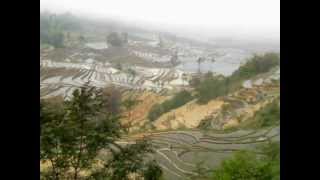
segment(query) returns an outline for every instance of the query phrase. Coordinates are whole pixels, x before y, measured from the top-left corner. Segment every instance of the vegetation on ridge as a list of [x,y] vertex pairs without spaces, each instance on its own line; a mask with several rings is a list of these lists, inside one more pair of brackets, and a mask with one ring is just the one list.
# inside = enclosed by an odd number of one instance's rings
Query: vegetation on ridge
[[253,77],[259,74],[267,72],[272,68],[280,64],[280,58],[278,54],[274,53],[266,53],[262,55],[254,55],[247,63],[243,65],[237,70],[229,77],[216,77],[209,73],[206,74],[203,80],[200,80],[200,82],[193,80],[194,87],[197,93],[198,102],[201,104],[205,104],[211,100],[217,97],[225,95],[236,90],[240,88],[243,82],[244,81]]
[[193,99],[193,97],[189,91],[183,90],[176,94],[171,99],[167,100],[160,104],[155,104],[149,112],[148,116],[149,120],[153,121],[155,120],[163,114],[170,111],[171,110],[179,107],[185,104],[191,100]]

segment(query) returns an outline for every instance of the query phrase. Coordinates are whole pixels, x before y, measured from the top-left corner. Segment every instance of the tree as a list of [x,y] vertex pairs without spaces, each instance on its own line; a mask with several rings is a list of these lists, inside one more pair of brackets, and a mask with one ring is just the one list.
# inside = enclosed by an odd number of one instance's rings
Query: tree
[[280,57],[278,54],[274,53],[264,53],[266,54],[258,55],[256,54],[243,65],[239,67],[239,69],[234,72],[231,77],[231,78],[236,79],[247,79],[260,73],[264,73],[269,71],[271,68],[276,66],[279,65],[280,61]]
[[160,104],[157,104],[153,105],[149,112],[148,117],[149,120],[152,121],[156,120],[159,117],[163,114],[170,111],[171,110],[179,107],[185,104],[191,100],[193,99],[193,97],[190,92],[186,91],[187,90],[182,90],[174,95],[171,99],[167,100]]
[[107,43],[111,45],[112,46],[117,47],[121,47],[123,45],[123,41],[119,35],[117,34],[119,33],[114,32],[110,33],[107,37]]
[[121,94],[117,88],[113,86],[108,86],[102,90],[102,98],[104,102],[104,109],[103,111],[107,112],[105,113],[110,113],[115,115],[120,113],[121,99]]
[[217,97],[225,94],[226,92],[226,88],[229,88],[225,86],[225,79],[223,78],[215,77],[207,73],[204,80],[197,86],[195,90],[196,90],[198,98],[198,103],[203,104],[204,104]]
[[256,179],[263,180],[269,180],[273,178],[269,172],[268,173],[269,169],[268,164],[269,163],[258,160],[256,155],[254,153],[250,152],[243,151],[235,154],[233,158],[223,161],[222,165],[218,169],[214,170],[213,175],[213,179],[218,180],[258,180]]
[[189,82],[189,83],[191,86],[191,87],[195,88],[199,86],[201,82],[200,77],[199,76],[196,76],[192,77],[192,78]]
[[[48,171],[41,173],[45,178],[57,180],[62,179],[72,179],[77,180],[81,178],[79,173],[83,171],[91,172],[88,178],[107,173],[112,180],[117,180],[118,177],[128,177],[131,172],[138,172],[142,177],[144,170],[148,167],[141,158],[146,155],[143,153],[151,152],[152,147],[146,140],[123,147],[115,143],[115,140],[119,138],[122,130],[119,121],[119,115],[112,111],[105,109],[110,102],[103,98],[102,91],[86,86],[79,90],[75,90],[71,100],[60,103],[49,103],[45,101],[41,101],[40,106],[40,158],[41,162],[46,162],[50,165]],[[111,159],[104,163],[104,168],[100,169],[93,169],[98,153],[102,150],[106,150],[111,152]],[[110,176],[111,171],[113,176]],[[125,170],[122,168],[128,168]]]
[[61,135],[66,131],[64,127],[59,124],[63,124],[63,119],[65,112],[64,108],[54,103],[49,103],[42,101],[40,103],[40,159],[44,162],[49,162],[51,166],[51,170],[47,173],[42,175],[48,179],[52,179],[57,180],[61,178],[64,173],[68,170],[69,164],[66,160],[70,157],[61,151],[60,149],[66,146],[60,146],[59,142],[60,142],[67,138]]
[[154,160],[146,160],[145,155],[153,152],[151,146],[145,138],[141,140],[134,144],[129,145],[120,149],[113,151],[113,158],[108,161],[105,165],[104,168],[92,174],[91,178],[96,179],[121,180],[128,180],[133,178],[136,179],[140,179],[144,178],[146,180],[159,180],[162,176],[162,171],[161,169]]
[[65,178],[66,172],[72,170],[72,179],[76,180],[79,179],[79,172],[82,170],[87,170],[91,168],[98,153],[101,149],[109,148],[111,144],[115,145],[114,140],[120,136],[120,125],[118,122],[119,117],[110,114],[102,113],[103,101],[102,103],[101,93],[93,88],[84,87],[79,90],[74,90],[73,97],[70,101],[65,101],[62,108],[58,111],[49,106],[46,108],[41,107],[41,127],[40,144],[41,142],[40,154],[41,160],[50,161],[52,169],[51,173],[48,175],[57,179]]
[[233,157],[222,162],[221,166],[214,170],[212,175],[212,179],[217,180],[237,180],[241,179],[250,180],[280,180],[280,146],[279,142],[271,142],[257,148],[262,150],[259,157],[255,152],[249,151],[242,151],[235,153]]
[[159,166],[155,160],[151,160],[153,161],[149,161],[146,165],[146,169],[143,172],[143,176],[145,180],[160,180],[162,179],[162,175],[163,173],[160,166]]
[[159,117],[165,112],[162,105],[160,104],[156,104],[152,106],[148,114],[148,118],[150,121],[154,121],[155,120]]
[[279,100],[275,99],[277,100],[274,100],[270,103],[266,105],[257,111],[251,119],[251,122],[250,127],[257,128],[267,127],[272,126],[279,124],[280,120],[280,109]]

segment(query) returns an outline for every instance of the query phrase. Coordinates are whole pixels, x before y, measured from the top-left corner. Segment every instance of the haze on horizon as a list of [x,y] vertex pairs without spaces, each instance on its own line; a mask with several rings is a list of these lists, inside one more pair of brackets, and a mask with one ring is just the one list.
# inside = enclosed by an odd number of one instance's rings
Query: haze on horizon
[[160,30],[169,31],[186,35],[196,36],[206,39],[210,38],[229,37],[238,39],[253,40],[262,40],[279,43],[280,39],[280,0],[187,0],[138,0],[136,1],[128,0],[40,0],[40,11],[48,10],[57,13],[70,12],[74,14],[81,14],[94,17],[115,19],[148,29],[152,28],[156,28]]

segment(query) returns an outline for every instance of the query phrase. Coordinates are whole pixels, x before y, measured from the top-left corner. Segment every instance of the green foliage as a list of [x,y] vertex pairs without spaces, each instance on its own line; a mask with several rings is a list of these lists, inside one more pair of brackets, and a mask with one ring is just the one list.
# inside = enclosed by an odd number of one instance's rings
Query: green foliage
[[280,59],[279,55],[275,53],[266,53],[262,55],[254,55],[247,63],[242,66],[229,77],[214,77],[210,72],[205,75],[201,81],[198,77],[191,81],[191,83],[196,90],[198,99],[198,103],[204,104],[217,97],[225,95],[240,88],[243,81],[253,77],[261,73],[267,72],[273,67],[279,65]]
[[52,166],[52,174],[50,175],[58,179],[62,178],[68,170],[73,169],[73,179],[78,179],[79,173],[82,170],[86,170],[90,169],[98,152],[102,149],[109,148],[111,144],[114,144],[115,139],[119,137],[120,129],[120,125],[118,121],[118,117],[103,111],[103,103],[101,93],[93,88],[85,87],[79,90],[74,90],[73,97],[70,101],[65,101],[60,109],[56,110],[51,106],[42,105],[40,110],[41,124],[40,145],[41,143],[40,154],[41,160],[50,161]]
[[150,161],[146,164],[146,168],[143,172],[143,176],[145,180],[162,180],[163,178],[162,174],[163,174],[161,167],[157,164],[155,160],[151,161]]
[[190,92],[184,90],[180,92],[174,95],[175,96],[171,99],[167,100],[160,104],[156,104],[153,106],[152,107],[148,115],[149,120],[153,121],[155,120],[163,114],[170,111],[171,110],[179,107],[185,104],[191,100],[193,99],[193,97]]
[[120,113],[121,101],[121,94],[118,90],[118,89],[113,86],[108,86],[102,90],[102,96],[104,104],[104,111],[115,115]]
[[210,76],[212,77],[208,77],[203,80],[196,89],[198,97],[198,102],[201,104],[207,103],[208,101],[217,97],[220,96],[224,95],[228,93],[228,84],[227,86],[228,81],[226,79],[222,79],[214,77]]
[[152,150],[149,145],[145,142],[139,142],[139,143],[127,146],[120,151],[116,153],[114,153],[114,157],[113,158],[107,165],[107,167],[114,170],[111,175],[112,178],[122,180],[128,179],[127,175],[131,173],[135,173],[139,170],[142,169],[143,163],[143,157],[145,153],[152,152]]
[[[144,159],[146,153],[152,152],[151,145],[145,140],[123,147],[116,144],[115,140],[119,138],[122,130],[119,121],[119,116],[117,111],[110,110],[112,99],[112,95],[111,91],[101,91],[94,88],[84,87],[73,92],[73,98],[68,101],[41,101],[40,106],[40,124],[41,128],[40,137],[40,160],[50,163],[51,167],[45,172],[41,172],[41,179],[53,179],[57,180],[62,179],[81,179],[78,173],[84,170],[91,172],[89,179],[104,179],[117,180],[128,179],[130,174],[135,173],[141,177],[145,176],[150,177],[150,173],[156,173],[156,177],[160,177],[162,173],[161,169],[156,165]],[[94,169],[94,165],[98,154],[102,150],[108,150],[112,154],[108,156],[109,160],[105,162],[104,168],[100,169]]]
[[130,180],[129,175],[141,178],[144,177],[145,180],[158,180],[162,176],[162,172],[161,168],[157,165],[155,161],[150,161],[152,160],[146,161],[145,158],[145,154],[153,152],[151,145],[145,140],[141,140],[136,143],[126,146],[116,151],[112,151],[113,155],[113,158],[107,162],[104,168],[92,174],[92,179],[99,179],[122,180]]
[[122,104],[127,110],[131,110],[134,106],[138,104],[140,101],[132,98],[129,98],[125,100],[122,102]]
[[200,85],[201,81],[199,77],[193,77],[189,82],[190,86],[193,87],[198,87]]
[[280,149],[279,142],[272,142],[262,147],[262,157],[257,155],[253,152],[246,151],[242,151],[238,152],[230,159],[223,161],[220,167],[213,171],[212,179],[217,180],[276,180],[280,179]]
[[254,116],[249,122],[251,122],[251,127],[258,128],[271,126],[279,123],[280,119],[280,106],[278,101],[276,100],[274,100],[274,101],[268,104],[264,107],[262,108],[258,111],[256,113]]
[[266,53],[262,55],[254,55],[246,64],[242,66],[236,71],[232,74],[232,78],[237,79],[241,79],[241,80],[250,78],[258,74],[267,72],[273,67],[279,65],[280,61],[280,58],[278,54],[274,53]]
[[162,105],[157,103],[158,104],[153,105],[150,110],[148,114],[148,118],[150,121],[154,121],[155,120],[159,117],[165,112],[163,107]]

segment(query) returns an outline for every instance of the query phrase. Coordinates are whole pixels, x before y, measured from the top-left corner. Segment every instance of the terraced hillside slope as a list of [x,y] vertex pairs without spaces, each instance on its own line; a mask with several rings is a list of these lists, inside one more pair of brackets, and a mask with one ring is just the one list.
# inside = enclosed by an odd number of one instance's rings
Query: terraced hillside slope
[[[40,74],[41,96],[46,97],[61,95],[68,97],[73,90],[89,82],[89,85],[97,87],[104,87],[110,85],[114,85],[129,88],[133,90],[151,90],[159,93],[163,90],[169,90],[180,86],[187,85],[187,81],[183,80],[183,72],[179,70],[164,68],[148,68],[136,66],[123,70],[116,69],[107,63],[92,62],[84,63],[58,62],[47,60],[42,60],[40,66]],[[130,73],[126,72],[130,70]]]
[[275,126],[258,130],[240,130],[229,133],[219,133],[212,131],[205,131],[197,129],[191,130],[171,131],[155,133],[144,133],[131,136],[120,141],[117,142],[120,144],[127,144],[134,140],[144,137],[149,138],[153,145],[156,153],[149,156],[156,159],[164,171],[164,177],[168,180],[180,180],[191,179],[192,175],[197,175],[197,165],[200,164],[206,169],[211,169],[217,167],[225,159],[231,156],[234,152],[242,150],[251,150],[255,151],[257,146],[272,141],[280,141],[280,126]]
[[233,93],[223,97],[220,97],[210,101],[206,104],[200,105],[194,100],[180,107],[162,115],[152,123],[157,130],[163,130],[183,128],[195,128],[199,127],[207,129],[223,129],[237,126],[240,122],[250,118],[260,109],[280,96],[280,84],[277,82],[280,77],[280,70],[276,68],[271,71],[271,72],[258,76],[251,80],[245,81],[241,89]]
[[272,102],[279,102],[280,92],[280,69],[277,67],[268,72],[257,76],[244,82],[242,88],[235,92],[226,96],[217,98],[208,102],[208,104],[200,105],[194,100],[176,109],[164,114],[152,123],[155,129],[141,133],[133,133],[122,139],[117,143],[122,144],[126,144],[141,138],[148,138],[152,143],[156,152],[155,154],[150,154],[150,158],[155,158],[164,171],[165,179],[171,180],[190,179],[198,175],[198,168],[201,163],[201,168],[211,170],[219,166],[222,161],[232,156],[235,152],[243,150],[250,150],[259,153],[257,147],[269,142],[280,141],[280,125],[276,124],[262,128],[256,128],[246,127],[253,116]]

